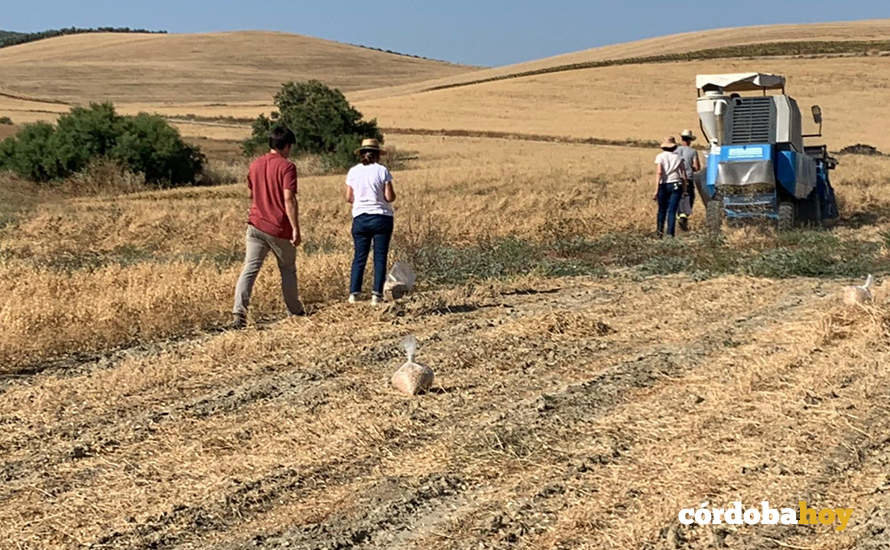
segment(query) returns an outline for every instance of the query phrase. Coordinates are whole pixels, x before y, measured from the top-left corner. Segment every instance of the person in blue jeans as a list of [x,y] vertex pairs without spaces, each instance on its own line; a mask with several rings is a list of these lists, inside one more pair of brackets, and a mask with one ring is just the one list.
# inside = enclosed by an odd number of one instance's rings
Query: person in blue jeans
[[352,204],[354,255],[351,271],[349,303],[356,303],[362,289],[363,276],[372,244],[374,251],[374,278],[371,302],[374,306],[382,301],[387,265],[387,258],[394,225],[392,204],[396,197],[393,187],[393,178],[387,168],[379,163],[382,152],[378,139],[365,139],[356,153],[360,156],[362,162],[349,170],[346,180],[346,201]]
[[681,199],[687,192],[688,175],[684,160],[676,151],[678,144],[673,136],[665,139],[661,145],[662,152],[658,154],[655,160],[657,189],[653,199],[658,203],[657,224],[657,234],[659,238],[663,236],[666,222],[668,235],[674,238],[675,234],[677,210]]

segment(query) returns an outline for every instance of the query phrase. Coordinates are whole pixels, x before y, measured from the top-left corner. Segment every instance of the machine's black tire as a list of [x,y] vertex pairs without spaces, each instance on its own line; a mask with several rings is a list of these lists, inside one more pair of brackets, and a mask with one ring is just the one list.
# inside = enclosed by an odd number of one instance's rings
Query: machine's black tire
[[811,211],[812,217],[810,221],[813,227],[818,228],[823,227],[822,206],[820,197],[816,196],[812,200],[813,202],[811,207]]
[[797,221],[799,225],[805,224],[812,227],[822,227],[822,210],[821,199],[816,192],[810,198],[804,201],[797,203]]
[[836,198],[833,192],[829,194],[829,198],[822,215],[825,216],[822,220],[822,227],[827,228],[831,228],[837,225],[840,219]]
[[790,202],[780,202],[777,209],[778,218],[777,223],[777,227],[779,231],[788,231],[794,228],[795,214],[794,204]]
[[712,234],[719,234],[721,230],[723,219],[723,201],[718,199],[718,197],[713,197],[706,205],[706,224],[708,232]]

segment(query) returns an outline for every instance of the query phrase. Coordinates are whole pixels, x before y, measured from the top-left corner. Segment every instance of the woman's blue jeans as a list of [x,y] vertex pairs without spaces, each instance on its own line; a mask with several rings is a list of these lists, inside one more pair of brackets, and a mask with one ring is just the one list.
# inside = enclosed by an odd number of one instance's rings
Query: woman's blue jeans
[[678,208],[682,195],[682,184],[663,183],[658,186],[657,201],[658,206],[657,223],[657,233],[661,236],[664,232],[665,221],[667,221],[667,232],[669,236],[675,236],[676,218]]
[[374,250],[374,278],[373,293],[382,297],[386,274],[387,259],[393,228],[393,216],[374,214],[363,214],[353,218],[352,233],[354,244],[354,258],[351,271],[350,294],[356,294],[361,292],[363,277],[372,243]]

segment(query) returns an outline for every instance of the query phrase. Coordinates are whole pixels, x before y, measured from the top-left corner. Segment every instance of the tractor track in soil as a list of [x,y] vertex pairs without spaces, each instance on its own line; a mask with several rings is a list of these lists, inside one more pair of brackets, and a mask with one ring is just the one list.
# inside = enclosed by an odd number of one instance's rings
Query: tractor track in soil
[[[88,422],[66,425],[41,434],[36,441],[69,440],[83,439],[83,434],[95,434],[98,441],[106,440],[120,422],[125,421],[148,426],[190,418],[203,418],[218,414],[227,414],[256,401],[277,399],[287,396],[312,411],[317,407],[325,404],[324,397],[344,390],[337,381],[337,377],[356,363],[394,361],[401,357],[401,351],[386,342],[370,346],[349,362],[338,356],[327,357],[312,365],[264,364],[266,372],[261,378],[247,377],[220,388],[210,388],[192,399],[169,404],[160,410],[145,411],[138,407],[119,409],[115,418],[95,418]],[[139,358],[160,359],[163,354],[186,355],[208,339],[213,337],[211,333],[190,338],[173,339],[118,349],[108,354],[82,355],[46,363],[30,372],[6,378],[4,382],[11,388],[34,376],[83,377],[100,370],[114,369],[125,359]],[[471,319],[459,321],[432,335],[431,341],[446,341],[466,333],[496,330],[497,326],[482,325]],[[629,364],[642,360],[648,355],[661,353],[660,346],[654,345],[644,349],[588,349],[598,361],[618,354],[639,356]],[[450,312],[449,307],[420,313],[425,316]],[[487,307],[504,307],[500,304],[485,304],[464,308],[472,311]],[[125,442],[115,442],[114,445],[139,441],[151,435],[149,430],[138,438]],[[15,423],[12,419],[0,417],[0,425]],[[727,332],[725,327],[709,331],[710,335]],[[556,347],[544,345],[543,352],[552,353]],[[10,449],[25,442],[11,442]],[[8,474],[4,478],[9,482],[12,478]],[[28,443],[33,443],[35,439],[29,438]],[[761,315],[756,315],[752,318],[760,319]],[[333,383],[334,387],[324,387]]]
[[[247,380],[234,387],[224,388],[182,403],[177,403],[163,411],[129,411],[137,417],[125,420],[148,427],[135,433],[135,439],[117,442],[112,439],[118,424],[126,418],[100,419],[96,424],[82,423],[57,431],[49,431],[41,438],[44,451],[33,463],[8,463],[4,465],[4,479],[12,481],[38,468],[44,468],[101,450],[102,444],[111,441],[113,447],[130,445],[151,437],[153,424],[180,420],[186,417],[204,417],[215,414],[225,414],[258,400],[276,400],[290,393],[291,405],[302,400],[309,409],[323,405],[327,395],[339,393],[337,371],[331,364],[321,364],[311,372],[301,370],[282,375],[272,364],[270,374],[264,378]],[[610,357],[623,354],[637,356],[609,368],[610,372],[568,389],[564,395],[573,395],[568,402],[582,400],[577,405],[587,409],[594,407],[604,412],[615,402],[622,387],[642,387],[657,382],[660,376],[675,375],[680,363],[669,359],[676,354],[697,358],[683,364],[684,368],[696,366],[707,353],[716,351],[728,332],[737,333],[740,323],[734,322],[718,325],[697,338],[696,350],[666,350],[659,343],[644,349],[607,350]],[[270,501],[285,491],[297,487],[303,474],[274,472],[269,478],[255,481],[257,495],[251,497],[252,502]],[[206,516],[221,517],[225,515],[182,508],[156,524],[155,534],[166,532],[184,516],[191,515],[194,519],[188,523],[188,532],[200,531],[200,524],[210,528],[213,523],[200,519]],[[394,359],[398,354],[382,344],[359,355],[359,361],[386,361]],[[470,320],[457,323],[438,337],[445,341],[479,324]],[[123,540],[144,540],[146,529],[141,528],[128,535],[118,534],[104,540],[119,543]],[[746,323],[755,325],[765,319],[774,317],[777,308],[771,307],[750,317]],[[99,448],[76,446],[72,449],[70,441],[98,441]],[[242,490],[240,489],[222,501],[228,507]],[[53,454],[50,450],[53,441],[62,443]],[[333,473],[337,468],[330,463],[323,470]],[[157,541],[172,542],[169,533]],[[410,440],[398,445],[399,448],[410,448]],[[450,494],[453,488],[451,483],[445,494]],[[553,307],[549,299],[544,309]],[[497,424],[498,420],[488,420],[487,424]],[[250,511],[239,510],[239,517]],[[336,358],[330,362],[335,365],[339,362]],[[324,384],[334,385],[325,390]],[[527,402],[519,407],[529,408]],[[788,308],[787,303],[777,309]],[[341,362],[341,369],[349,367]]]
[[[384,372],[398,362],[400,353],[389,340],[366,343],[358,353],[337,353],[343,338],[333,339],[329,350],[297,360],[263,362],[261,369],[152,408],[124,401],[114,414],[57,423],[0,441],[5,451],[41,450],[25,458],[4,460],[0,474],[5,482],[0,501],[13,501],[24,487],[35,487],[57,499],[77,489],[78,479],[63,481],[52,472],[82,460],[150,444],[157,431],[167,425],[234,415],[259,403],[273,403],[304,414],[325,414],[344,406],[345,399],[362,403],[370,413],[386,416],[408,413],[423,421],[423,429],[409,434],[395,432],[387,437],[387,447],[403,455],[421,452],[444,430],[457,430],[454,443],[480,456],[501,433],[516,443],[519,454],[544,434],[566,432],[606,415],[639,392],[704,368],[732,346],[767,326],[778,326],[805,313],[823,300],[822,282],[764,284],[755,291],[771,293],[775,299],[757,308],[712,308],[707,315],[685,320],[685,341],[660,336],[661,322],[639,310],[651,293],[674,292],[674,285],[688,285],[694,295],[694,282],[670,277],[641,283],[568,281],[552,289],[501,296],[499,300],[402,310],[392,307],[379,317],[388,324],[408,326],[425,333],[423,355],[436,358],[442,370],[480,367],[492,356],[508,356],[528,375],[512,378],[501,390],[489,388],[488,399],[460,400],[462,406],[446,415],[401,399],[374,406],[359,367],[370,365]],[[355,505],[321,520],[278,531],[229,536],[228,547],[387,548],[408,545],[438,532],[457,509],[469,509],[481,536],[503,547],[534,539],[557,514],[546,504],[593,469],[631,459],[636,442],[613,433],[602,440],[611,451],[589,457],[553,451],[551,459],[572,474],[544,489],[510,518],[477,509],[478,479],[455,464],[426,476],[378,475]],[[145,547],[200,547],[207,536],[237,532],[238,526],[294,499],[370,477],[380,471],[384,458],[368,448],[331,457],[307,468],[279,467],[247,480],[234,480],[227,490],[200,504],[171,503],[165,511],[129,528],[115,528],[92,538],[94,548]],[[600,315],[606,327],[629,316],[638,324],[639,335],[628,334],[626,325],[609,337],[607,332],[561,340],[549,335],[504,335],[503,325],[543,316],[563,317],[574,313]],[[211,336],[174,343],[173,350],[139,349],[160,360],[199,352],[202,342]],[[121,361],[99,361],[83,364],[74,377],[87,378],[117,369]],[[70,376],[50,371],[9,382],[9,387],[40,384],[42,379]],[[457,388],[443,388],[428,399],[457,400]],[[569,384],[560,377],[560,365],[577,362]],[[825,468],[848,467],[850,460],[837,459]],[[0,424],[16,426],[15,417],[0,417]],[[122,436],[121,425],[142,427]],[[460,389],[474,391],[474,384],[463,383]]]
[[[727,325],[697,336],[698,343],[691,349],[664,349],[660,345],[637,351],[638,357],[609,367],[596,376],[553,393],[545,393],[530,402],[523,401],[482,421],[483,431],[497,427],[509,418],[513,435],[527,440],[537,432],[546,432],[567,419],[586,419],[607,414],[622,398],[622,392],[649,387],[665,377],[680,376],[682,372],[703,366],[710,355],[717,351],[727,334]],[[354,516],[332,517],[326,522],[279,534],[263,540],[264,544],[308,548],[325,548],[327,543],[346,544],[353,547],[388,548],[396,541],[407,542],[400,536],[417,529],[410,517],[444,516],[442,509],[457,502],[465,503],[473,501],[472,489],[450,480],[462,478],[455,472],[455,477],[424,482],[420,488],[400,484],[401,480],[383,479],[366,505],[360,508]],[[614,441],[612,454],[587,458],[590,466],[617,463],[632,450],[632,442]],[[742,323],[734,323],[733,334],[738,334],[738,329],[756,325],[775,312],[774,308],[766,308]],[[518,528],[495,519],[495,532]],[[505,542],[512,543],[518,538],[509,533]],[[249,541],[243,541],[232,547],[240,547]],[[571,461],[571,457],[560,457],[562,461]],[[793,306],[785,311],[792,313],[796,310]],[[778,306],[785,309],[789,304],[784,303]],[[400,490],[390,490],[395,484]],[[558,416],[549,411],[560,411]],[[477,442],[467,441],[468,446]],[[583,463],[578,470],[585,470]],[[381,499],[380,494],[389,495]]]

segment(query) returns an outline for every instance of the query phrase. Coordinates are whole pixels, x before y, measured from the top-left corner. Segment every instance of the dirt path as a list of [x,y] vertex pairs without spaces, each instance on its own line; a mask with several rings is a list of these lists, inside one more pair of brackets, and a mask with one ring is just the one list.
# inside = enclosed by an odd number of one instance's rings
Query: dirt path
[[[765,281],[733,277],[697,283],[681,276],[634,281],[617,276],[606,279],[531,280],[510,286],[473,286],[416,296],[406,304],[381,311],[336,305],[307,319],[281,322],[261,330],[210,335],[90,362],[69,373],[47,372],[10,381],[0,403],[0,480],[0,535],[22,547],[165,548],[169,547],[410,548],[696,548],[847,547],[879,548],[888,517],[872,511],[886,504],[888,449],[886,346],[871,314],[836,309],[829,284],[814,280]],[[709,499],[715,503],[772,501],[786,506],[807,498],[813,505],[854,506],[859,510],[845,533],[813,528],[744,528],[735,532],[678,526],[676,512]],[[409,331],[421,341],[420,359],[436,369],[438,386],[432,394],[410,399],[388,389],[388,376],[403,361],[396,342]]]

